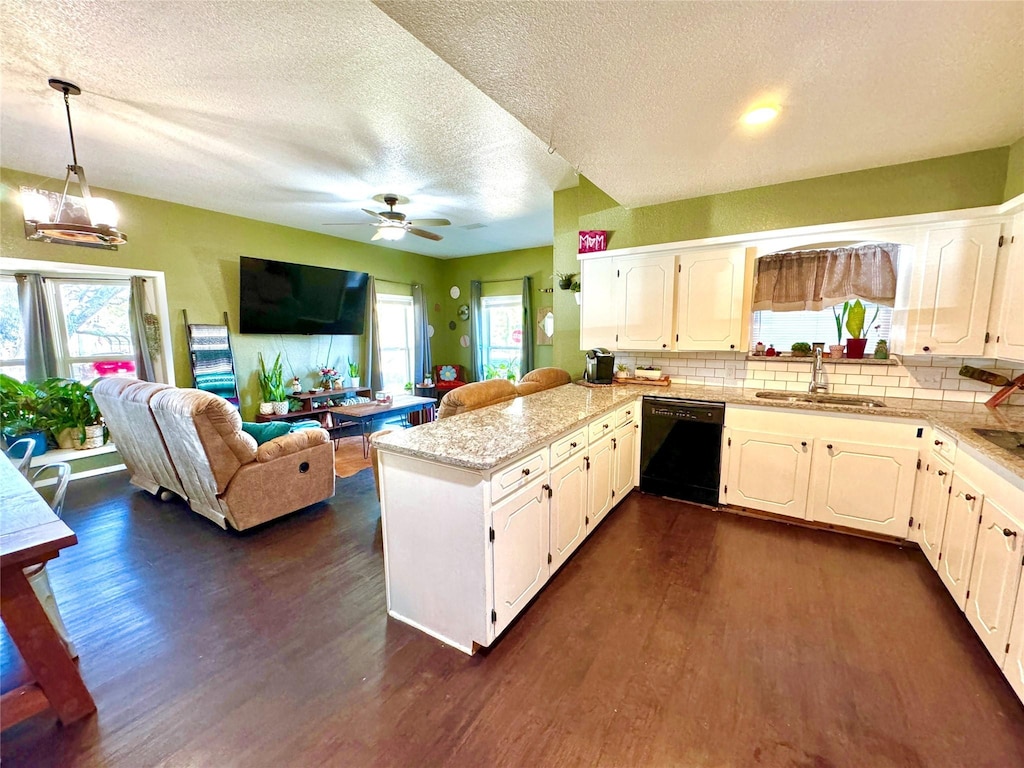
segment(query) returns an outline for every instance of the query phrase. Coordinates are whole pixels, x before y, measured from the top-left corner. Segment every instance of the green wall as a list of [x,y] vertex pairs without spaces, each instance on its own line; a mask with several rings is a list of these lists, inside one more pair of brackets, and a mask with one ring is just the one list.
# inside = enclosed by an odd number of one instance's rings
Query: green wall
[[[0,254],[5,257],[161,271],[165,272],[176,382],[190,387],[191,375],[181,310],[187,310],[190,322],[220,323],[226,309],[233,329],[238,329],[238,263],[240,255],[370,272],[378,279],[378,292],[400,292],[414,280],[425,286],[432,324],[439,328],[441,313],[432,311],[449,284],[442,276],[446,264],[442,260],[138,196],[99,190],[94,191],[113,200],[120,211],[120,227],[128,234],[128,243],[115,252],[25,240],[17,193],[20,185],[53,187],[54,180],[0,168]],[[313,384],[313,370],[327,361],[329,337],[231,334],[245,419],[252,416],[260,397],[255,373],[259,351],[271,356],[285,352],[285,376],[300,375],[306,388]],[[350,356],[358,360],[360,337],[335,336],[330,362],[338,367]]]
[[[554,271],[578,271],[577,251],[579,230],[609,230],[608,247],[614,249],[786,228],[993,205],[1003,202],[1013,188],[1008,179],[1008,163],[1024,164],[1024,159],[1015,159],[1024,149],[1016,145],[933,159],[708,196],[626,210],[582,175],[577,188],[554,193]],[[576,338],[555,339],[553,364],[576,373],[584,363]]]
[[1008,147],[1008,155],[1006,179],[1003,196],[1004,202],[1024,193],[1024,136]]
[[[552,293],[542,293],[539,289],[552,287],[552,247],[540,247],[528,249],[487,254],[444,261],[442,271],[446,284],[443,292],[441,320],[435,326],[432,348],[434,364],[457,364],[468,366],[470,362],[470,350],[461,346],[460,337],[469,333],[469,321],[458,318],[458,307],[469,302],[470,284],[472,280],[486,281],[482,287],[483,295],[520,295],[522,290],[522,277],[529,276],[533,279],[533,308],[535,316],[540,307],[554,305]],[[534,344],[535,368],[552,365],[552,345],[540,345]],[[562,332],[561,320],[562,316],[556,309],[555,316],[555,338]],[[451,298],[449,289],[456,285],[460,291],[459,299]],[[572,320],[578,330],[578,312]],[[455,322],[455,330],[448,329],[451,321]],[[556,288],[555,293],[563,293]]]

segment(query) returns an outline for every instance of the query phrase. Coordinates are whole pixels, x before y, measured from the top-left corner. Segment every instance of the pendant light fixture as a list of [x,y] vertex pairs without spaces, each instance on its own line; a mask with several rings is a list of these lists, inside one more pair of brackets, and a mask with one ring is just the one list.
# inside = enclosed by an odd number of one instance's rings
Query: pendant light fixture
[[[81,90],[77,85],[52,77],[48,82],[51,87],[63,93],[66,110],[73,163],[67,166],[63,193],[59,195],[44,190],[22,187],[21,196],[27,237],[34,240],[99,248],[114,249],[128,239],[117,228],[117,210],[110,200],[92,197],[83,167],[78,163],[70,111],[70,96],[81,95]],[[76,176],[81,192],[81,197],[68,196],[72,175]]]

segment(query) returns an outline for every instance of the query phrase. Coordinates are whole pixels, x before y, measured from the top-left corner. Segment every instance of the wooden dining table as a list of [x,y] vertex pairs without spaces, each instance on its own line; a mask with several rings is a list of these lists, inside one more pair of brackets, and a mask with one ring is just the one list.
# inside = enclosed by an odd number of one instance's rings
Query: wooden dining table
[[0,723],[3,729],[51,708],[65,725],[95,712],[96,706],[79,672],[78,668],[49,619],[24,573],[24,568],[51,560],[59,555],[60,550],[77,543],[77,536],[52,510],[24,476],[5,458],[0,458],[0,617],[34,678],[33,682],[0,695]]

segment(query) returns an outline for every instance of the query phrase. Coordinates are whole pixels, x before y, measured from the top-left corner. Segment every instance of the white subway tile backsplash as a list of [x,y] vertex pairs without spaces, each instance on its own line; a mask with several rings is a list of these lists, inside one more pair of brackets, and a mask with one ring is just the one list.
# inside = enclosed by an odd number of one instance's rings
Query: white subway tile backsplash
[[775,381],[784,381],[793,382],[797,381],[798,377],[795,372],[787,371],[779,371],[775,373]]
[[885,387],[881,386],[861,385],[863,386],[859,386],[859,390],[858,394],[866,396],[871,396],[878,397],[885,396]]
[[913,396],[915,399],[930,400],[942,400],[943,391],[936,389],[913,389]]
[[943,397],[941,398],[945,401],[966,402],[970,403],[974,402],[974,393],[970,392],[965,392],[948,390],[943,392]]
[[836,394],[851,395],[855,395],[859,394],[859,387],[850,385],[838,385],[833,388],[833,392]]
[[863,375],[856,374],[852,375],[847,375],[847,384],[866,385],[872,385],[872,377],[869,375]]

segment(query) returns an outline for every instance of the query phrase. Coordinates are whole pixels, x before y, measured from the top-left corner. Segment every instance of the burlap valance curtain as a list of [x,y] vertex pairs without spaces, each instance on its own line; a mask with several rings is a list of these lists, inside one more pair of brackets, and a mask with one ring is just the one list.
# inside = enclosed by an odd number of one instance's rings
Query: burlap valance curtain
[[894,255],[898,253],[898,244],[873,244],[854,248],[841,248],[783,253],[762,257],[756,260],[753,310],[781,311],[819,310],[857,298],[877,304],[894,306],[896,279]]

